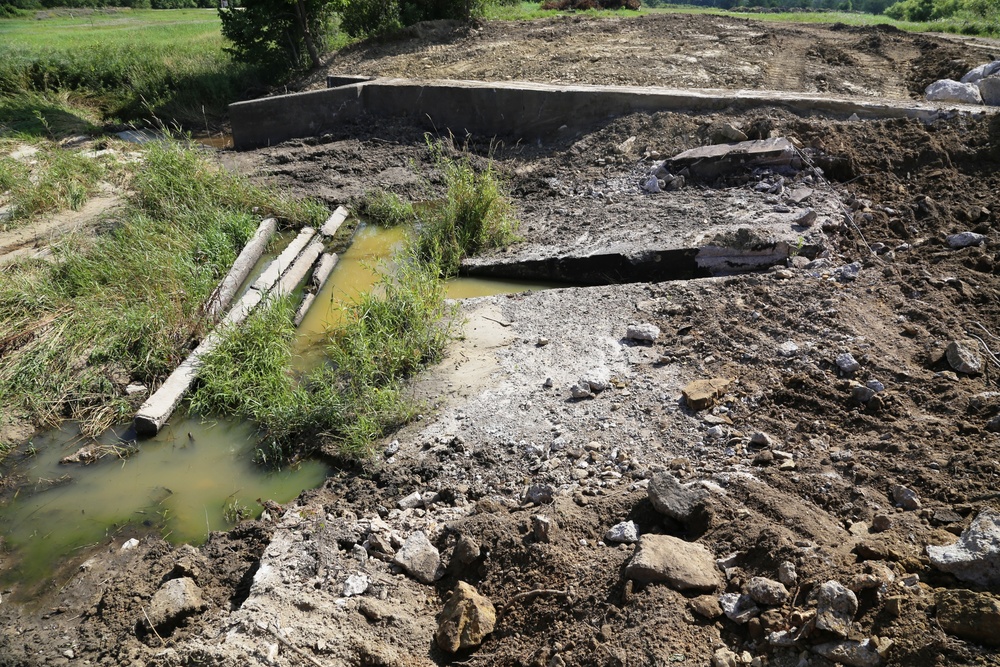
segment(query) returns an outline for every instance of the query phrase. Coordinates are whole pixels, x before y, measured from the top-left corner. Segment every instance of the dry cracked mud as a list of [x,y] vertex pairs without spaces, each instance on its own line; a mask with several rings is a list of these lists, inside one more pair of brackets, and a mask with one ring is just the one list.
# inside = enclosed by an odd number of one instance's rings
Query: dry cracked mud
[[[997,506],[999,365],[988,350],[999,347],[1000,120],[960,116],[931,123],[806,117],[765,109],[741,116],[668,113],[630,116],[539,146],[470,137],[468,147],[482,161],[491,150],[514,195],[525,241],[491,259],[502,261],[532,247],[565,247],[608,239],[642,248],[683,217],[695,229],[716,217],[757,216],[819,204],[833,207],[818,224],[824,244],[816,261],[797,254],[769,271],[724,277],[572,287],[470,300],[461,305],[462,332],[441,364],[414,381],[410,391],[427,406],[422,417],[384,440],[374,461],[342,467],[320,488],[229,533],[215,533],[201,549],[174,548],[152,535],[128,551],[116,540],[67,564],[67,572],[29,602],[3,600],[0,664],[183,665],[818,665],[996,665],[997,651],[941,617],[941,591],[970,589],[992,600],[990,586],[968,583],[931,565],[926,546],[952,544],[978,514]],[[284,187],[345,205],[375,184],[416,200],[437,192],[421,130],[367,118],[332,135],[242,154],[224,153],[222,161]],[[671,52],[673,29],[739,60],[749,38],[809,42],[823,32],[857,71],[843,82],[902,97],[932,68],[920,43],[951,53],[962,45],[888,30],[788,26],[702,17],[667,16],[643,37],[653,51]],[[714,128],[729,122],[753,137],[786,136],[822,171],[804,164],[771,193],[757,190],[778,174],[748,171],[651,195],[638,185],[659,158],[709,143]],[[721,583],[710,599],[675,584],[637,581],[626,570],[636,546],[605,541],[609,528],[631,520],[640,535],[668,535],[701,545],[717,561],[697,572]],[[483,24],[477,35],[545,32],[591,43],[597,62],[554,49],[538,69],[564,81],[617,55],[616,39],[649,25],[649,16],[633,24],[567,19],[521,25]],[[495,606],[496,624],[479,647],[445,654],[435,642],[439,614],[459,580],[471,584]],[[367,73],[402,73],[478,36],[447,36],[432,50],[425,34],[384,45],[364,45],[336,58],[361,57]],[[687,522],[662,515],[649,500],[649,481],[667,473],[703,496],[704,512]],[[150,632],[147,618],[163,581],[186,577],[197,583],[203,599],[159,632]],[[787,581],[787,599],[774,598],[737,622],[717,607],[761,586],[758,577]],[[440,553],[440,568],[411,566],[428,584],[392,565],[392,554],[420,530]],[[949,341],[980,338],[981,373],[958,373],[944,354]],[[725,379],[714,406],[694,411],[682,394],[690,382]],[[895,44],[897,78],[889,82],[861,44],[882,40]],[[851,592],[845,620],[816,597],[832,580]],[[460,76],[486,79],[494,51],[484,47]],[[946,236],[968,231],[984,235],[984,244],[952,249]],[[811,90],[808,76],[766,79],[758,85]],[[704,68],[676,85],[727,85]],[[632,325],[654,325],[660,332],[653,342],[628,338]],[[584,378],[605,389],[580,399],[571,394]],[[789,201],[795,185],[813,190],[802,203]],[[628,52],[628,72],[642,71],[641,59]],[[879,382],[871,396],[855,387]]]

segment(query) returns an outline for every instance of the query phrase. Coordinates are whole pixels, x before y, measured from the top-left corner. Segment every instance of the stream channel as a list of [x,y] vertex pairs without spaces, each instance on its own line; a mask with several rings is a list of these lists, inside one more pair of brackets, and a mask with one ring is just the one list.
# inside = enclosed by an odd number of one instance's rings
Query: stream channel
[[[93,547],[155,532],[174,543],[202,544],[210,531],[231,528],[226,509],[238,504],[256,517],[263,510],[257,499],[286,503],[307,489],[321,485],[330,471],[322,461],[306,460],[281,470],[268,470],[251,462],[259,436],[254,424],[232,420],[209,420],[178,413],[156,437],[138,442],[139,450],[124,459],[111,455],[89,465],[61,464],[59,460],[96,440],[82,437],[73,422],[35,436],[27,446],[28,454],[3,473],[22,482],[0,511],[0,580],[6,588],[42,583],[60,570],[84,559]],[[295,369],[302,372],[322,360],[318,345],[324,331],[338,323],[342,305],[371,288],[376,279],[375,266],[381,259],[387,261],[406,240],[405,228],[387,229],[361,224],[298,331]],[[461,278],[448,282],[447,297],[457,299],[548,288],[552,285]],[[122,438],[129,430],[128,424],[105,431],[95,442],[110,446],[128,446]],[[247,288],[277,251],[263,257],[243,287]]]

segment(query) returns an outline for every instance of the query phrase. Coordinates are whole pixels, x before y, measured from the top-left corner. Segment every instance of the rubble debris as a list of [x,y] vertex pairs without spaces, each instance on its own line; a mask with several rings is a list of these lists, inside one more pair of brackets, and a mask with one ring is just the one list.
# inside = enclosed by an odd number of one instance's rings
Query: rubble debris
[[1000,646],[1000,600],[988,593],[981,593],[963,589],[956,590],[940,590],[935,593],[935,600],[937,621],[946,632],[960,638],[992,646]]
[[950,103],[982,104],[982,98],[977,85],[970,83],[962,83],[949,79],[943,79],[930,84],[925,90],[925,98],[929,101],[934,101]]

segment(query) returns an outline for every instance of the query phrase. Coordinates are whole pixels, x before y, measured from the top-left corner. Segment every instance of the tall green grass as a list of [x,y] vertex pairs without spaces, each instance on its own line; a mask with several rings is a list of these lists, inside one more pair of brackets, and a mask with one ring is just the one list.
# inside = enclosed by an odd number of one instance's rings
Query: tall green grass
[[421,228],[416,243],[416,254],[425,262],[438,267],[445,278],[456,275],[463,258],[491,249],[504,247],[518,240],[517,232],[519,223],[514,214],[513,206],[502,181],[495,172],[493,161],[489,160],[484,168],[477,171],[468,155],[455,159],[445,157],[442,143],[433,143],[428,140],[428,146],[446,184],[446,195],[442,205],[428,208],[421,216]]
[[233,415],[257,422],[262,427],[265,445],[258,449],[260,462],[273,463],[310,453],[328,441],[343,455],[366,456],[374,439],[411,418],[415,407],[402,394],[402,381],[428,364],[438,360],[447,341],[453,319],[451,308],[445,304],[443,283],[438,279],[437,270],[411,260],[404,260],[392,274],[383,272],[376,289],[347,304],[341,326],[330,333],[326,349],[326,362],[302,378],[294,378],[290,369],[292,339],[295,333],[291,320],[294,309],[288,298],[254,312],[240,328],[230,331],[221,345],[203,359],[199,385],[191,400],[191,409],[205,415]]
[[477,170],[468,154],[457,159],[445,155],[441,144],[427,143],[447,187],[443,203],[425,208],[415,217],[410,203],[384,193],[369,193],[361,208],[383,220],[398,219],[419,225],[416,240],[394,259],[392,273],[382,266],[376,287],[345,306],[340,325],[327,333],[324,363],[301,379],[293,376],[290,367],[292,339],[291,304],[283,300],[267,310],[253,314],[245,326],[229,333],[224,343],[203,360],[201,384],[192,397],[192,409],[203,414],[234,414],[260,423],[268,446],[258,450],[261,458],[271,462],[298,456],[332,441],[335,450],[351,457],[368,455],[372,441],[411,418],[417,407],[403,395],[404,380],[440,358],[453,328],[455,309],[446,303],[443,278],[456,272],[461,258],[491,247],[498,247],[513,241],[517,225],[510,200],[490,161]]
[[88,16],[50,18],[42,20],[12,19],[0,21],[0,95],[10,96],[25,92],[73,91],[86,98],[86,103],[100,108],[105,118],[122,121],[144,121],[157,118],[193,129],[222,118],[227,104],[241,98],[248,90],[261,88],[264,82],[254,64],[234,62],[225,51],[219,20],[215,10],[189,10],[119,10],[109,13],[94,12]]
[[41,213],[64,209],[79,210],[97,190],[102,179],[109,176],[113,181],[115,168],[110,160],[86,157],[82,153],[42,144],[38,153],[31,157],[34,163],[30,168],[19,160],[7,157],[0,157],[0,201],[6,201],[9,208],[8,216],[0,222],[0,231],[10,229]]
[[131,177],[128,205],[107,223],[110,229],[95,239],[67,239],[54,248],[54,261],[21,262],[0,271],[0,411],[28,418],[39,425],[53,424],[67,417],[82,420],[84,433],[95,434],[113,423],[130,420],[136,402],[125,396],[124,387],[134,381],[152,384],[173,370],[209,326],[200,308],[263,216],[274,215],[290,223],[320,224],[327,212],[317,203],[292,201],[207,164],[196,152],[174,142],[147,147],[144,161]]

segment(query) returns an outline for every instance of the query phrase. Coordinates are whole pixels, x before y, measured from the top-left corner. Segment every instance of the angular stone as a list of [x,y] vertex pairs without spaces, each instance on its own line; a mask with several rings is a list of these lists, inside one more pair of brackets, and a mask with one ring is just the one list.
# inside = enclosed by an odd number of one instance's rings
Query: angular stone
[[858,609],[858,602],[854,593],[835,580],[830,580],[820,586],[815,593],[817,604],[816,627],[822,630],[827,630],[846,638],[850,631],[851,624]]
[[364,594],[368,589],[370,584],[370,580],[368,576],[363,574],[350,574],[344,582],[342,593],[344,597],[350,597]]
[[988,587],[1000,585],[1000,513],[992,509],[984,509],[954,544],[945,546],[928,546],[926,549],[932,565],[940,570],[954,574],[958,579]]
[[982,234],[974,232],[967,231],[956,234],[947,236],[946,241],[951,248],[956,249],[980,245],[985,241],[986,237]]
[[1000,645],[1000,602],[993,595],[964,590],[939,590],[935,597],[938,622],[945,631],[960,638],[983,644],[996,646]]
[[995,73],[1000,72],[1000,60],[996,60],[989,63],[983,64],[976,67],[971,70],[961,78],[960,83],[976,83],[985,78],[990,76]]
[[712,378],[689,382],[682,390],[682,394],[689,408],[696,411],[707,409],[713,406],[718,398],[722,396],[732,381],[724,378]]
[[995,75],[980,80],[977,85],[984,104],[991,106],[1000,106],[1000,76]]
[[551,485],[545,484],[535,484],[528,487],[524,496],[525,501],[537,504],[549,504],[553,502],[553,497],[555,490]]
[[709,592],[717,590],[723,583],[712,553],[701,545],[692,543],[667,535],[645,535],[640,538],[638,546],[625,571],[626,578],[646,583],[663,582],[676,589]]
[[494,605],[471,585],[460,581],[457,585],[442,612],[435,638],[437,645],[443,650],[451,653],[479,646],[485,637],[493,631],[496,621],[496,611]]
[[452,559],[462,564],[467,565],[471,564],[479,558],[481,554],[481,549],[477,541],[471,536],[466,534],[461,536],[456,544],[453,552]]
[[842,372],[849,374],[853,373],[860,369],[860,363],[849,353],[840,353],[835,359],[835,363]]
[[783,561],[779,566],[779,580],[786,586],[795,586],[798,580],[795,564],[790,561]]
[[752,577],[748,585],[748,593],[754,601],[760,604],[772,606],[779,606],[785,603],[789,596],[788,590],[782,583],[762,577]]
[[720,596],[719,601],[725,615],[736,623],[743,624],[747,623],[759,614],[760,610],[749,595],[733,593],[728,593]]
[[425,534],[421,531],[417,531],[408,538],[399,549],[393,561],[397,565],[401,567],[409,574],[422,583],[429,584],[437,579],[440,562],[440,555],[438,551],[430,542]]
[[815,210],[811,208],[807,208],[793,216],[792,224],[803,227],[809,227],[814,224],[818,216]]
[[192,579],[185,577],[166,581],[153,596],[146,611],[149,625],[155,630],[160,631],[168,630],[174,627],[187,617],[202,611],[207,606],[202,598],[201,591]]
[[626,521],[617,524],[609,529],[604,537],[604,541],[610,543],[636,543],[639,539],[638,526],[632,521]]
[[724,613],[716,597],[711,595],[702,595],[689,600],[688,605],[693,613],[703,618],[710,620],[714,620]]
[[980,372],[982,368],[982,359],[978,352],[978,343],[974,340],[954,340],[949,343],[946,350],[946,358],[950,366],[957,372],[969,374],[975,374]]
[[661,332],[657,326],[649,323],[635,325],[629,325],[626,333],[626,337],[631,340],[654,342],[659,338]]
[[881,656],[870,640],[862,642],[844,640],[823,643],[812,647],[811,650],[817,654],[833,662],[852,667],[878,667],[881,663]]
[[925,96],[928,101],[936,101],[952,103],[982,104],[982,98],[977,85],[970,83],[962,83],[948,79],[943,79],[930,84],[925,90]]
[[684,486],[668,472],[662,472],[654,475],[650,480],[647,490],[647,494],[654,508],[660,513],[685,525],[696,524],[704,524],[708,518],[708,510],[705,500],[705,494],[703,490]]
[[917,494],[912,490],[907,487],[900,485],[896,485],[892,487],[892,493],[893,501],[905,510],[912,511],[920,509],[921,503]]

